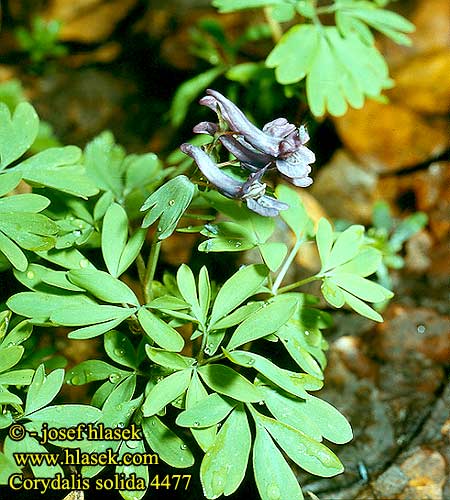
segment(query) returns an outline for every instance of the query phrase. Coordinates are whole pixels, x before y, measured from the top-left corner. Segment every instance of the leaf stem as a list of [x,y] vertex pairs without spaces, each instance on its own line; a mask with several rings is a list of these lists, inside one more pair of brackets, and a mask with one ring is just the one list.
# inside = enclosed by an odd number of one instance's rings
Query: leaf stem
[[271,14],[271,7],[265,7],[264,10],[264,14],[267,22],[271,30],[272,36],[273,41],[276,43],[280,40],[283,34],[282,28],[278,22],[274,20]]
[[278,293],[284,293],[296,288],[304,285],[311,282],[316,281],[321,279],[321,276],[315,275],[304,279],[303,279],[281,288],[278,291]]
[[162,241],[156,238],[155,239],[152,244],[147,264],[144,280],[144,295],[146,303],[150,302],[153,298],[152,283],[155,273],[160,251]]
[[303,239],[299,239],[295,244],[292,249],[290,253],[285,260],[283,265],[277,277],[276,278],[271,290],[273,295],[277,295],[279,288],[295,257],[300,247],[304,241]]

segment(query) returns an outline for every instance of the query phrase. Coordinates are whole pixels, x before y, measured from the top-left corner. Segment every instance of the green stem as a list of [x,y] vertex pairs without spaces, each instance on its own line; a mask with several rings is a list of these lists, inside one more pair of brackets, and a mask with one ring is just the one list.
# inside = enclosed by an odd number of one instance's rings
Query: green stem
[[300,239],[295,243],[290,253],[286,259],[273,285],[272,290],[272,295],[277,295],[278,290],[296,255],[301,245],[303,244],[304,240]]
[[150,302],[153,298],[152,283],[155,273],[160,251],[162,241],[155,239],[152,244],[150,253],[147,264],[144,280],[144,295],[146,303]]
[[278,291],[279,294],[284,293],[296,288],[304,285],[311,282],[316,281],[321,279],[321,276],[315,275],[310,277],[296,282],[281,288]]
[[273,41],[276,43],[280,40],[283,34],[282,28],[278,22],[274,20],[271,14],[271,7],[265,7],[264,10],[264,14],[266,18],[268,24],[271,30]]

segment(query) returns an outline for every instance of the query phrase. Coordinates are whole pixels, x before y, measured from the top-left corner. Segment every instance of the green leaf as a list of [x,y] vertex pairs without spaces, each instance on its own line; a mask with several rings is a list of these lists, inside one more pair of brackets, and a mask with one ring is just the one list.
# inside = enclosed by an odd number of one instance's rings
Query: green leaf
[[333,282],[341,288],[365,301],[374,302],[380,302],[393,297],[393,293],[376,283],[356,275],[348,273],[342,273],[339,271],[332,275],[330,278]]
[[217,364],[212,364],[199,367],[198,372],[205,384],[215,391],[243,402],[257,402],[261,400],[262,396],[258,388],[245,378],[234,370],[226,366]]
[[104,337],[104,343],[105,351],[112,360],[119,364],[136,370],[138,367],[137,357],[133,346],[129,338],[125,333],[114,331],[109,331]]
[[203,315],[198,301],[195,280],[194,276],[190,268],[186,264],[182,264],[179,268],[177,274],[177,284],[180,292],[184,299],[186,303],[190,305],[193,315],[200,320],[202,320]]
[[25,410],[25,414],[29,415],[35,411],[43,407],[52,401],[61,389],[64,378],[64,369],[59,369],[52,371],[47,377],[45,374],[45,369],[42,363],[36,370],[31,384],[29,387],[26,400]]
[[14,161],[21,157],[30,147],[33,143],[38,133],[39,119],[33,107],[28,102],[23,102],[18,104],[12,116],[6,104],[0,102],[0,170],[5,168]]
[[133,263],[136,259],[145,241],[147,231],[143,229],[138,229],[130,238],[126,244],[122,252],[117,268],[117,276],[122,275]]
[[115,144],[114,138],[111,132],[105,131],[91,141],[86,147],[84,153],[84,161],[88,175],[94,182],[97,187],[104,191],[112,191],[116,200],[122,198],[123,190],[123,165],[125,156],[125,152],[121,146]]
[[316,240],[320,258],[322,265],[324,269],[330,256],[333,240],[333,230],[328,220],[322,217],[319,221],[316,236]]
[[256,484],[262,500],[274,500],[275,498],[281,500],[303,500],[303,495],[299,484],[293,472],[268,433],[261,425],[256,425],[256,436],[253,448],[253,466]]
[[291,323],[288,323],[281,327],[276,334],[281,340],[286,349],[294,360],[303,370],[311,375],[320,379],[323,379],[323,374],[320,366],[304,346],[304,331]]
[[378,322],[383,322],[383,319],[381,315],[365,303],[353,295],[343,290],[344,297],[346,302],[354,311],[363,316]]
[[270,14],[273,20],[280,23],[291,21],[295,15],[295,10],[294,5],[287,3],[282,3],[278,5],[275,5],[272,9]]
[[4,453],[0,452],[0,484],[3,485],[7,484],[10,477],[14,474],[20,474],[21,470],[16,464],[13,457],[8,458]]
[[147,308],[160,310],[161,309],[177,310],[184,309],[188,309],[189,305],[181,299],[177,297],[170,295],[163,295],[165,296],[158,297],[154,299],[149,303],[147,304]]
[[207,268],[203,265],[199,272],[198,289],[199,303],[201,311],[202,312],[204,321],[205,321],[208,314],[210,304],[211,300],[211,285]]
[[262,308],[265,303],[261,301],[256,302],[252,302],[238,308],[232,313],[215,323],[211,330],[217,330],[226,329],[242,322],[246,319],[251,315]]
[[353,259],[358,253],[364,237],[364,227],[359,225],[351,226],[338,236],[333,246],[328,259],[323,263],[321,273],[341,265]]
[[220,13],[225,13],[232,12],[238,10],[253,8],[259,8],[263,7],[276,5],[283,4],[285,0],[213,0],[212,5],[218,9]]
[[223,237],[218,236],[207,240],[203,242],[198,246],[198,250],[206,253],[213,252],[239,252],[251,249],[255,247],[255,243],[251,240],[246,240],[241,238]]
[[233,334],[227,347],[227,350],[231,350],[253,340],[264,337],[276,331],[284,324],[288,321],[296,309],[298,302],[296,297],[280,295],[276,297],[266,306],[264,306],[250,316],[240,324]]
[[68,272],[68,277],[71,282],[87,291],[94,296],[105,302],[126,304],[139,305],[139,301],[133,291],[124,283],[105,272],[94,269],[77,269]]
[[0,196],[4,196],[13,190],[20,182],[22,177],[19,172],[9,172],[7,173],[2,173],[0,176]]
[[280,216],[293,231],[297,239],[305,239],[314,233],[314,228],[313,223],[308,214],[305,208],[301,198],[295,190],[285,185],[278,185],[275,191],[279,200],[289,204],[289,209],[280,212]]
[[37,194],[30,193],[26,194],[22,194],[5,197],[0,199],[0,212],[25,212],[36,213],[42,211],[50,204],[50,200],[43,196]]
[[95,381],[107,379],[114,383],[118,383],[120,380],[129,376],[130,372],[122,370],[100,360],[86,360],[67,371],[65,378],[66,384],[79,385],[83,385]]
[[315,425],[319,428],[322,436],[326,439],[337,444],[343,444],[349,441],[353,438],[353,433],[350,425],[346,418],[333,406],[329,403],[313,396],[309,396],[306,400],[298,405],[298,414],[299,418],[308,418],[313,420]]
[[216,498],[222,495],[228,496],[235,492],[243,480],[246,472],[251,445],[251,435],[246,413],[240,404],[230,415],[225,422],[217,435],[213,445],[209,448],[202,461],[200,468],[200,477],[204,493],[207,498]]
[[[200,380],[196,371],[194,372],[186,394],[185,406],[187,411],[193,407],[198,403],[208,397],[208,394]],[[218,426],[214,425],[207,428],[190,428],[193,436],[203,451],[207,451],[212,445],[215,439]]]
[[187,369],[176,372],[166,377],[155,385],[148,394],[142,407],[143,416],[150,416],[154,415],[164,408],[168,404],[176,399],[187,390],[192,374],[192,369]]
[[47,423],[49,428],[65,428],[77,426],[78,424],[83,423],[95,422],[101,417],[102,413],[99,409],[92,406],[79,404],[65,404],[59,405],[49,406],[36,411],[26,416],[36,422],[43,422]]
[[156,191],[146,200],[141,208],[141,212],[150,209],[145,216],[142,225],[143,228],[147,228],[160,218],[157,230],[158,239],[161,240],[170,236],[174,231],[178,222],[191,202],[196,188],[194,184],[185,176],[180,175],[167,182]]
[[265,263],[270,270],[274,272],[279,268],[287,254],[287,247],[284,243],[280,242],[267,242],[258,246]]
[[12,241],[8,238],[0,231],[0,254],[3,254],[13,267],[20,271],[25,271],[28,265],[28,261],[25,255],[19,247]]
[[266,65],[270,68],[276,68],[275,74],[278,82],[284,85],[295,83],[303,79],[306,75],[310,73],[312,66],[315,61],[321,38],[317,26],[304,24],[294,26],[285,33],[268,56],[266,60]]
[[99,323],[88,326],[71,331],[68,335],[68,339],[86,339],[95,337],[103,334],[110,331],[116,327],[124,321],[124,319],[127,319],[128,315],[124,316],[126,317],[121,316],[117,318],[112,320]]
[[331,278],[325,278],[322,283],[321,287],[321,291],[326,301],[334,307],[340,308],[345,304],[345,299],[342,291]]
[[176,352],[181,351],[184,346],[184,338],[174,329],[157,316],[153,314],[144,307],[141,307],[138,312],[138,320],[148,337],[161,347],[169,351]]
[[102,252],[105,263],[110,274],[114,277],[118,277],[119,266],[121,257],[126,245],[128,233],[128,219],[125,210],[118,204],[114,202],[108,209],[103,220],[102,237]]
[[188,427],[199,428],[212,426],[222,421],[229,414],[236,404],[237,403],[231,403],[216,393],[212,393],[189,408],[179,414],[176,420],[176,424],[182,427]]
[[36,252],[40,257],[64,268],[69,269],[90,268],[94,268],[93,264],[89,260],[85,258],[83,254],[76,249],[72,248],[68,249],[63,249],[44,251]]
[[[27,433],[21,441],[14,441],[9,437],[5,438],[4,449],[5,455],[12,458],[15,453],[23,453],[25,452],[43,456],[49,454],[46,448],[40,444]],[[35,478],[45,478],[54,479],[57,474],[63,477],[64,475],[63,470],[59,464],[49,465],[43,460],[41,465],[34,465],[30,463],[30,467]]]
[[263,424],[277,443],[294,462],[301,467],[312,474],[318,475],[322,477],[330,477],[342,472],[344,468],[335,454],[325,446],[312,439],[300,431],[286,424],[257,413],[257,420]]
[[263,265],[248,265],[238,271],[226,281],[217,294],[211,314],[210,323],[210,327],[213,327],[216,322],[224,317],[243,302],[254,294],[259,289],[266,279],[268,274],[268,269]]
[[428,219],[427,215],[421,212],[417,212],[404,219],[394,231],[390,239],[390,243],[395,250],[399,251],[404,242],[406,241],[419,231],[424,228],[427,223]]
[[55,311],[50,314],[50,321],[59,325],[70,326],[80,326],[93,324],[113,320],[119,320],[123,321],[136,312],[136,308],[129,308],[106,305],[100,305],[93,303],[79,301],[79,303],[68,304],[64,310],[59,310]]
[[306,388],[303,375],[280,368],[270,361],[262,356],[246,351],[233,351],[230,353],[225,351],[226,356],[233,362],[242,366],[256,369],[260,373],[269,380],[286,391],[299,397],[305,398],[307,397]]
[[183,440],[177,436],[174,432],[161,422],[159,418],[155,416],[144,417],[142,423],[142,427],[145,438],[152,450],[165,462],[172,467],[179,468],[185,468],[194,465],[194,458],[191,452]]
[[[115,468],[115,473],[119,475],[123,474],[127,477],[136,477],[136,481],[141,478],[146,489],[135,490],[131,489],[120,490],[120,494],[124,500],[139,500],[145,495],[150,484],[149,477],[149,469],[148,465],[133,465],[139,463],[142,461],[141,457],[146,455],[146,452],[143,440],[135,441],[137,440],[123,441],[120,447],[119,452],[118,460],[123,461],[125,458],[132,461],[132,465],[120,465]],[[158,464],[157,456],[155,456],[153,463]]]
[[350,261],[338,267],[337,272],[349,273],[363,277],[369,276],[377,271],[381,263],[382,257],[382,253],[378,250],[369,246],[368,248],[362,249],[358,255]]
[[[276,419],[287,424],[304,433],[316,441],[322,441],[322,433],[316,421],[315,415],[308,413],[306,407],[306,400],[295,398],[275,388],[267,386],[260,386],[265,396],[264,400],[268,409]],[[333,425],[331,420],[331,425]]]
[[62,271],[58,271],[36,264],[30,264],[24,272],[15,271],[14,274],[17,280],[19,281],[28,288],[35,291],[52,292],[56,292],[54,287],[65,290],[76,291],[76,292],[83,291],[83,289],[71,283],[67,278],[66,272]]
[[195,359],[171,352],[166,351],[162,349],[153,348],[147,344],[145,347],[145,350],[150,360],[164,367],[174,370],[181,370],[192,367],[196,361]]
[[22,400],[16,395],[7,390],[4,386],[0,386],[0,404],[5,405],[22,405]]
[[384,201],[380,200],[375,203],[373,207],[373,215],[372,213],[373,226],[378,229],[381,229],[388,232],[392,229],[393,225],[393,220],[390,212],[390,208],[388,203]]
[[169,113],[171,123],[173,127],[179,127],[183,122],[188,112],[189,106],[196,97],[208,87],[209,87],[212,82],[225,71],[224,67],[220,66],[208,70],[199,74],[194,77],[183,82],[177,89],[173,98]]
[[29,183],[40,187],[44,186],[76,196],[84,198],[98,194],[98,189],[86,174],[84,167],[76,163],[80,160],[81,152],[79,148],[75,146],[65,146],[67,147],[49,148],[25,160],[15,167],[14,170],[20,172],[25,180]]
[[[21,370],[15,370],[9,371],[5,373],[0,374],[0,385],[30,385],[34,372],[34,370],[30,369],[23,369]],[[0,360],[1,358],[1,352],[0,354]]]
[[0,349],[0,372],[4,372],[14,366],[19,362],[22,357],[24,352],[24,348],[22,346],[13,345]]

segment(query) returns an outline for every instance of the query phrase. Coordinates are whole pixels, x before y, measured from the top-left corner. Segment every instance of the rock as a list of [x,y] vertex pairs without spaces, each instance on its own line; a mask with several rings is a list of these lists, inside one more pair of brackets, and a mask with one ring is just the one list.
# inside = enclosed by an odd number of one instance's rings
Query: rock
[[448,121],[444,119],[426,119],[417,113],[402,105],[394,103],[384,104],[368,100],[362,110],[350,109],[344,116],[334,118],[337,131],[343,143],[355,156],[366,167],[382,173],[393,172],[431,160],[442,154],[450,145],[450,136],[448,132]]
[[93,43],[104,41],[114,30],[119,21],[123,19],[137,3],[138,0],[79,0],[75,2],[72,0],[52,0],[43,14],[46,19],[56,19],[62,22],[62,27],[60,33],[60,40],[65,41],[72,41],[84,43]]
[[418,449],[412,450],[412,455],[401,464],[400,468],[408,478],[408,485],[399,497],[399,500],[422,500],[426,498],[434,500],[443,500],[442,489],[445,481],[446,469],[445,461],[441,454],[436,451],[423,447]]
[[408,476],[403,472],[401,468],[396,465],[393,465],[377,478],[373,483],[373,488],[376,493],[381,497],[387,498],[391,498],[398,494],[402,492],[405,487],[408,483]]
[[[450,232],[450,162],[434,162],[426,169],[402,176],[388,176],[380,178],[377,187],[377,197],[390,201],[392,205],[399,204],[401,209],[418,210],[426,212],[429,218],[429,225],[431,233],[435,240],[445,240]],[[400,206],[409,199],[409,206],[405,207]]]
[[373,205],[375,198],[374,193],[377,182],[377,175],[364,168],[344,150],[338,150],[334,155],[329,163],[320,169],[309,192],[318,200],[332,218],[345,219],[354,222],[362,222],[366,223],[370,221]]
[[433,239],[428,231],[423,230],[410,238],[405,245],[406,250],[405,263],[405,272],[423,273],[429,269],[431,263],[431,259],[430,257],[433,244]]
[[419,354],[439,364],[450,364],[450,316],[439,315],[433,309],[402,307],[393,303],[384,314],[385,322],[376,327],[377,334],[373,339],[374,350],[379,358],[390,362],[404,363],[405,357]]
[[408,61],[394,72],[392,76],[395,82],[395,87],[388,92],[388,96],[394,100],[406,103],[410,109],[420,113],[435,114],[439,114],[444,115],[450,113],[450,48],[431,53],[424,53]]

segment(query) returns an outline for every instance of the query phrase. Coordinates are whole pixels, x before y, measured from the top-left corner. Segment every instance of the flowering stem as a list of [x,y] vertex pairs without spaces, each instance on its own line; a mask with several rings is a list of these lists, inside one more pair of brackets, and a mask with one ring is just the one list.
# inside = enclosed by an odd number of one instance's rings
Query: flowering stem
[[146,303],[150,302],[153,299],[152,282],[155,274],[157,262],[158,260],[162,241],[156,238],[153,242],[151,248],[150,254],[148,259],[144,281],[144,295]]
[[300,239],[295,243],[290,253],[286,259],[277,277],[276,278],[272,288],[272,294],[277,296],[278,290],[296,255],[301,245],[303,244],[304,240]]

